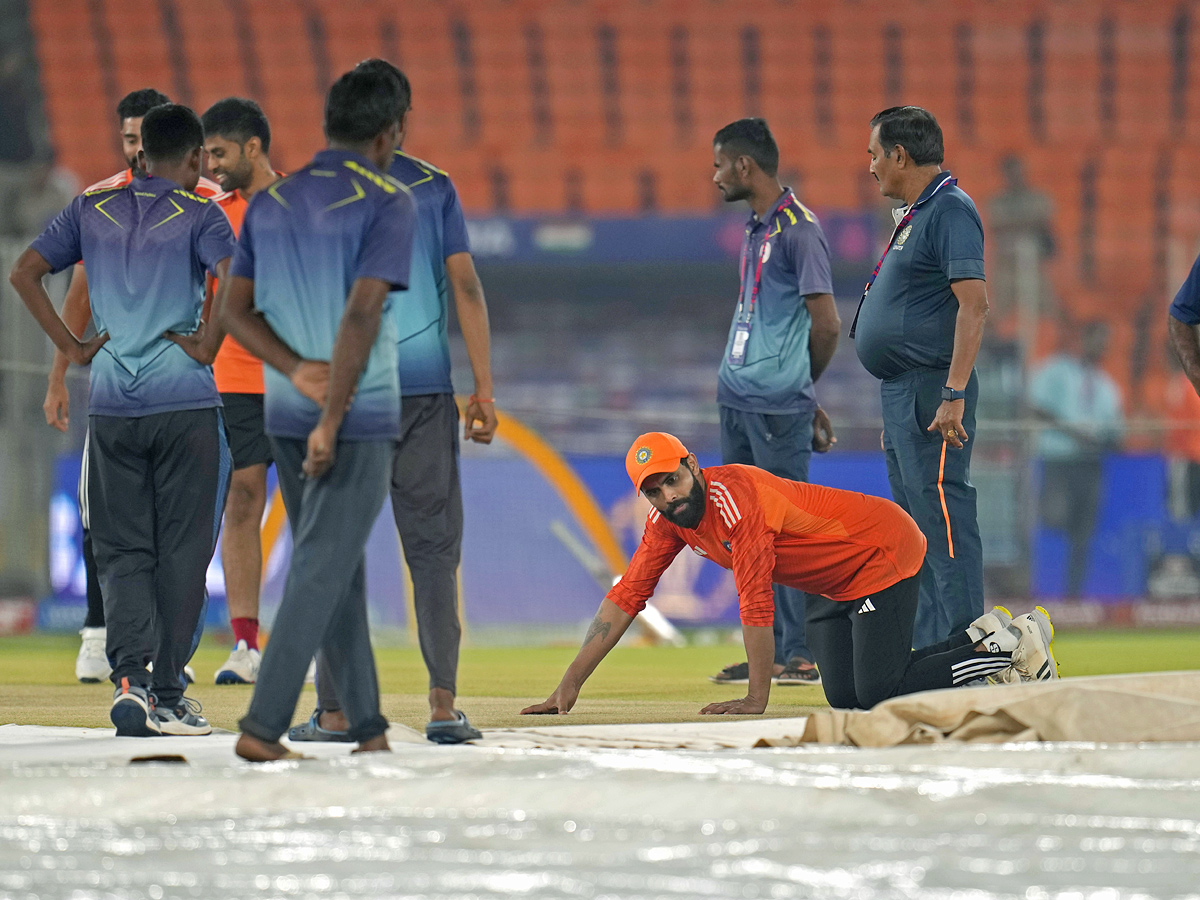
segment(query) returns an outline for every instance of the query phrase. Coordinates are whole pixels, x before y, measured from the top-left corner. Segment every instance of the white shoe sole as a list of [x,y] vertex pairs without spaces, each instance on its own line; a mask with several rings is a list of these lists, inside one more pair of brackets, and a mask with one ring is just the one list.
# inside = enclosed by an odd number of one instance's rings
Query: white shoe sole
[[161,734],[173,736],[197,736],[208,735],[212,733],[211,725],[206,722],[203,726],[193,726],[178,720],[158,718],[157,721]]
[[106,667],[102,670],[98,668],[82,670],[78,663],[75,670],[76,677],[79,682],[87,684],[95,684],[107,681],[112,672],[111,668]]

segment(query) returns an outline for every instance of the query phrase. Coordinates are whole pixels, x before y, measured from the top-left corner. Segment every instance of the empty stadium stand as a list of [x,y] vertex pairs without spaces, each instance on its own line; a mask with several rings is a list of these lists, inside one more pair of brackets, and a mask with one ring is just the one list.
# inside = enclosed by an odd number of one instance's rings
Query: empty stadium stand
[[912,102],[934,110],[946,131],[948,163],[983,209],[1000,184],[998,162],[1009,152],[1023,155],[1031,182],[1054,197],[1059,251],[1051,264],[1053,283],[1068,320],[1102,317],[1114,322],[1113,369],[1127,383],[1140,365],[1129,348],[1146,347],[1159,359],[1160,326],[1134,324],[1138,307],[1161,302],[1182,277],[1200,238],[1200,170],[1188,157],[1185,141],[1197,137],[1196,0],[1017,0],[966,4],[950,0],[830,0],[821,4],[793,0],[310,0],[30,0],[49,122],[60,159],[88,183],[121,166],[112,110],[125,91],[152,85],[201,110],[224,95],[252,95],[262,103],[276,135],[272,158],[284,170],[302,163],[321,145],[322,96],[332,79],[362,58],[383,54],[407,70],[416,92],[407,148],[447,169],[457,179],[466,208],[474,213],[631,215],[707,213],[720,206],[710,182],[710,134],[742,115],[766,115],[808,203],[818,209],[863,207],[868,119],[884,106]]

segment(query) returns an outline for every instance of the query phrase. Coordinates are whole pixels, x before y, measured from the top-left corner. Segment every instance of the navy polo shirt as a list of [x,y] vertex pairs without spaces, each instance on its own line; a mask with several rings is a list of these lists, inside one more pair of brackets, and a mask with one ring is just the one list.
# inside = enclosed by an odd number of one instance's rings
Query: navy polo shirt
[[1194,263],[1189,274],[1177,293],[1170,307],[1170,315],[1182,323],[1193,326],[1200,324],[1200,256]]
[[951,289],[951,280],[984,279],[984,240],[981,219],[971,198],[953,183],[937,189],[950,174],[940,171],[918,199],[912,221],[894,237],[877,277],[861,305],[854,334],[857,353],[867,371],[885,381],[917,368],[944,369],[950,367],[959,304]]
[[[732,321],[718,378],[718,404],[744,412],[770,414],[791,414],[811,412],[816,408],[809,351],[811,320],[804,297],[833,293],[829,247],[817,217],[797,200],[789,188],[782,194],[764,221],[752,216],[747,225],[743,249],[744,269],[742,273],[739,310]],[[750,330],[743,361],[735,364],[729,361],[739,318],[750,318]],[[751,317],[748,308],[759,260],[763,260],[760,285]]]

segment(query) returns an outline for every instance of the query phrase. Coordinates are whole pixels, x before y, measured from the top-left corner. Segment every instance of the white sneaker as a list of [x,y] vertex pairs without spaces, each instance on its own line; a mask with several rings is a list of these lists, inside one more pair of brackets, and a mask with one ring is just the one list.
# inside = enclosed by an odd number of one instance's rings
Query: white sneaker
[[1021,638],[1012,657],[1012,667],[1024,681],[1042,681],[1057,680],[1059,676],[1057,664],[1052,654],[1051,647],[1054,631],[1048,615],[1042,607],[1036,607],[1034,612],[1015,618],[1011,627],[1018,629],[1021,634]]
[[261,660],[261,655],[258,649],[249,648],[247,642],[239,639],[226,662],[217,671],[215,675],[215,684],[252,684],[256,682]]
[[1013,617],[1007,609],[997,605],[991,611],[976,619],[967,629],[968,635],[975,641],[979,641],[991,634],[1006,628],[1011,625]]
[[187,697],[181,697],[179,705],[173,709],[169,709],[155,705],[154,716],[162,735],[211,735],[212,728],[206,719],[201,715],[202,707],[198,701]]
[[107,680],[112,672],[106,654],[106,627],[84,627],[80,633],[82,641],[75,665],[75,673],[78,680],[84,683],[99,683]]

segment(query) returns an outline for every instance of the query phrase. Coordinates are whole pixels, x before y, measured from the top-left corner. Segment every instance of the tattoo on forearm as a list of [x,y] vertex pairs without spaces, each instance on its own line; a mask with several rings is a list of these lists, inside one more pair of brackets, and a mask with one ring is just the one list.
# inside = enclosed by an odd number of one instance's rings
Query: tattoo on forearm
[[591,642],[593,638],[599,636],[602,641],[607,638],[611,628],[611,623],[602,621],[598,613],[592,621],[587,632],[583,643],[585,646]]

